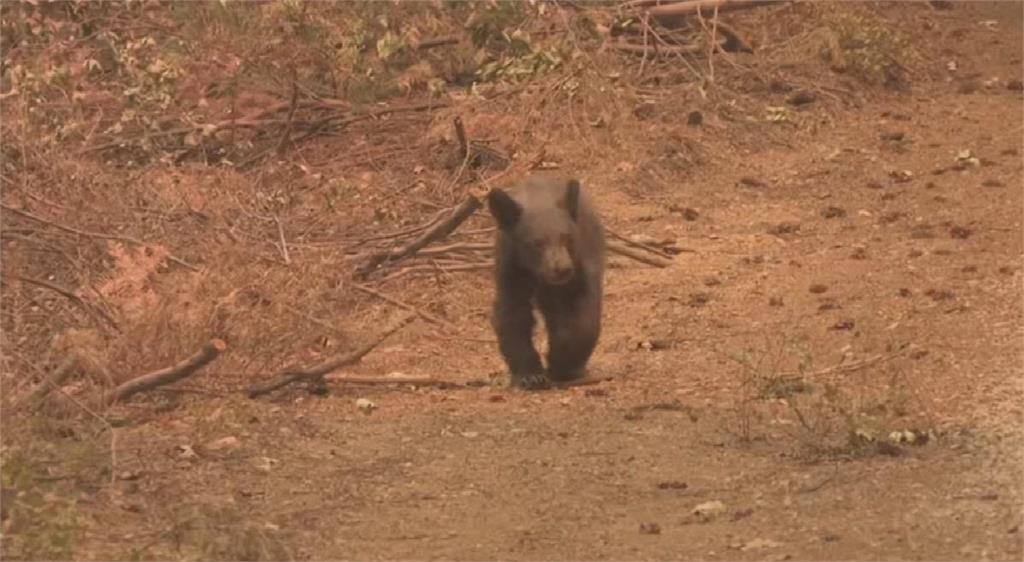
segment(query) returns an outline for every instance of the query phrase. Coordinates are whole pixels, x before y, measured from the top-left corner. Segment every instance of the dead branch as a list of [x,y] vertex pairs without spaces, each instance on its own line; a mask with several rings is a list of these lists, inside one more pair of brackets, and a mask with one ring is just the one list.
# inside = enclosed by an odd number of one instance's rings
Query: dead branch
[[134,378],[120,385],[103,397],[103,404],[108,405],[124,400],[137,393],[146,391],[178,381],[188,377],[218,357],[221,353],[227,349],[227,345],[223,340],[213,339],[194,355],[173,366]]
[[630,43],[623,41],[611,44],[614,49],[627,53],[634,54],[639,54],[645,56],[669,56],[701,53],[706,48],[701,45],[660,45],[656,44],[648,45],[639,45]]
[[552,388],[562,389],[581,386],[587,386],[597,384],[606,381],[614,379],[613,375],[604,374],[606,375],[589,375],[573,380],[559,382],[553,381],[551,383]]
[[609,251],[655,267],[662,268],[669,267],[672,262],[663,258],[645,255],[635,250],[624,245],[620,245],[612,241],[608,241],[607,248]]
[[67,289],[46,281],[18,275],[14,275],[13,277],[23,282],[31,284],[51,290],[70,300],[91,316],[97,314],[108,323],[116,331],[120,332],[120,328],[115,320],[101,308],[90,304],[78,295]]
[[406,384],[420,386],[463,386],[462,384],[450,381],[439,380],[428,376],[362,376],[336,375],[326,375],[322,378],[328,382],[334,382],[348,384],[385,385],[386,384]]
[[369,287],[357,284],[351,285],[358,290],[374,296],[410,312],[412,312],[427,321],[432,323],[441,325],[457,331],[458,327],[451,323],[409,304],[387,295]]
[[77,362],[74,357],[69,357],[62,362],[52,374],[29,392],[20,402],[20,407],[31,407],[42,402],[42,401],[52,389],[59,388],[68,377],[74,372]]
[[494,246],[492,243],[478,243],[460,242],[442,246],[437,246],[429,248],[425,248],[419,251],[417,255],[424,256],[439,256],[447,253],[466,252],[472,252],[492,250]]
[[730,11],[746,9],[772,4],[776,4],[780,0],[692,0],[685,2],[681,2],[656,6],[646,10],[650,15],[657,18],[686,15],[702,11],[709,11],[717,8],[720,13]]
[[[493,261],[479,263],[457,264],[442,266],[442,271],[446,273],[476,271],[493,269],[494,265]],[[418,265],[403,268],[383,278],[382,281],[391,281],[409,274],[420,273],[436,273],[439,267],[432,265]]]
[[317,365],[304,369],[287,369],[275,379],[270,382],[251,386],[248,391],[249,398],[256,398],[290,384],[302,381],[322,381],[325,375],[342,367],[357,363],[390,336],[404,327],[417,317],[414,315],[410,315],[403,318],[377,336],[373,341],[347,354],[335,356]]
[[449,217],[426,231],[419,237],[404,246],[395,249],[374,253],[367,259],[366,263],[357,270],[357,276],[364,277],[386,261],[391,262],[396,261],[414,254],[431,242],[444,238],[452,232],[482,205],[479,199],[472,195],[468,195],[464,201],[452,211]]
[[[148,244],[140,240],[125,236],[86,231],[73,228],[40,217],[26,211],[14,208],[0,203],[0,209],[11,212],[28,219],[54,227],[65,232],[89,238],[113,240],[141,246],[147,246]],[[193,271],[199,271],[199,268],[177,257],[172,254],[168,254],[167,259]]]
[[655,254],[666,259],[672,259],[672,255],[654,246],[632,240],[610,229],[606,228],[606,233],[619,240],[629,246],[635,247]]
[[459,37],[455,36],[445,36],[434,38],[421,40],[415,43],[413,47],[418,50],[424,50],[439,46],[454,45],[459,43]]
[[754,50],[750,42],[732,26],[718,19],[716,25],[716,29],[726,38],[725,42],[721,45],[721,49],[728,52],[741,52],[752,53]]
[[463,157],[464,160],[469,158],[470,154],[470,150],[469,141],[465,129],[464,124],[461,117],[456,116],[454,120],[454,127],[459,145],[460,149],[460,153]]

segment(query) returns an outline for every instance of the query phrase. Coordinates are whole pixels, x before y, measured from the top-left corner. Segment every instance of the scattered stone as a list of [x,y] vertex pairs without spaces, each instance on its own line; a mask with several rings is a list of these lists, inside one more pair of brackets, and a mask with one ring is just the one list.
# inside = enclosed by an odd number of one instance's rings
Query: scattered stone
[[368,399],[362,398],[358,398],[355,403],[358,410],[367,415],[368,415],[378,408],[378,407],[375,403]]
[[709,287],[721,285],[721,280],[716,277],[712,276],[708,276],[703,279],[703,284]]
[[839,535],[832,533],[825,533],[821,538],[822,541],[828,543],[835,542],[839,541],[841,537]]
[[834,331],[847,331],[852,330],[855,326],[854,320],[850,319],[844,319],[839,321],[829,328],[829,330]]
[[1001,266],[998,270],[999,273],[1007,275],[1013,275],[1016,269],[1012,266]]
[[766,188],[769,186],[762,181],[752,177],[746,176],[739,179],[738,185],[743,187],[760,188]]
[[982,184],[983,187],[991,187],[998,188],[1005,187],[1005,184],[1001,181],[997,179],[990,178],[983,181]]
[[692,510],[692,514],[701,522],[708,522],[718,517],[726,512],[726,507],[724,503],[714,499],[713,501],[705,502],[698,505]]
[[895,183],[905,183],[909,182],[913,180],[914,176],[913,172],[909,170],[893,170],[889,172],[889,176],[892,178]]
[[904,298],[908,298],[912,296],[912,292],[910,289],[906,288],[901,288],[897,291],[897,295]]
[[887,141],[900,141],[904,140],[905,136],[905,132],[901,131],[894,131],[890,132],[885,132],[881,134],[881,139]]
[[842,306],[838,303],[832,300],[828,300],[820,304],[818,308],[819,312],[823,312],[842,309]]
[[700,126],[703,122],[703,114],[699,111],[691,111],[687,117],[687,124],[691,126]]
[[778,296],[773,296],[769,298],[769,306],[780,307],[784,306],[782,297]]
[[740,547],[740,550],[746,551],[780,547],[782,543],[769,539],[756,538],[744,544]]
[[862,260],[867,258],[867,254],[866,247],[862,246],[855,246],[853,251],[850,256],[853,259]]
[[787,97],[786,102],[792,105],[797,106],[806,105],[815,102],[817,99],[817,95],[815,92],[808,90],[800,90]]
[[664,481],[657,484],[657,489],[662,489],[683,490],[688,488],[688,484],[685,482],[672,480],[674,481]]
[[1019,149],[1013,147],[1009,147],[1003,150],[999,153],[1004,156],[1016,156],[1020,154]]
[[870,180],[865,184],[867,188],[876,189],[883,189],[883,186],[884,187],[882,183],[876,180]]
[[745,508],[747,509],[736,510],[730,517],[730,521],[735,522],[748,517],[752,515],[754,511],[752,508]]
[[1019,79],[1014,79],[1008,81],[1006,85],[1007,90],[1018,92],[1024,92],[1024,82]]
[[826,285],[822,284],[813,284],[809,287],[809,291],[814,294],[820,294],[825,292],[829,289]]
[[800,224],[795,222],[784,221],[770,227],[767,231],[770,234],[778,236],[797,233],[800,229]]
[[241,445],[240,441],[235,436],[229,436],[209,442],[205,446],[205,448],[210,451],[224,451],[233,450],[239,448]]
[[711,299],[708,293],[701,292],[691,293],[688,303],[689,306],[694,307],[703,307]]
[[833,206],[825,207],[821,212],[821,216],[826,219],[837,218],[844,218],[847,214],[845,210],[841,208]]
[[657,351],[667,349],[671,347],[671,342],[659,339],[652,340],[644,340],[637,344],[637,348],[649,351]]
[[924,294],[932,299],[932,300],[937,302],[942,301],[951,300],[955,299],[955,293],[949,290],[945,289],[928,289]]
[[641,523],[639,527],[640,534],[647,534],[656,535],[661,533],[661,529],[659,524],[652,522],[646,523]]
[[673,212],[676,212],[680,214],[685,221],[691,222],[697,220],[700,216],[699,212],[692,208],[688,207],[678,207],[670,210]]
[[878,222],[883,225],[891,224],[905,217],[905,213],[898,211],[894,211],[883,214],[879,217]]
[[935,235],[930,225],[916,225],[911,229],[910,236],[911,239],[928,239],[935,238]]
[[970,229],[960,226],[953,226],[950,230],[950,236],[955,239],[966,239],[970,237],[972,233]]

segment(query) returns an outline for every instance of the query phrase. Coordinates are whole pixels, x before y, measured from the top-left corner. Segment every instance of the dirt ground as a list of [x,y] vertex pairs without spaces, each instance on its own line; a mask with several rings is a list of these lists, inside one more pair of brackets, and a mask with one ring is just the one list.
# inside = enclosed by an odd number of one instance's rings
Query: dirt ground
[[[993,77],[1020,81],[1024,40],[1021,3],[971,3],[946,11],[919,10],[937,24],[928,31],[959,68],[951,79],[921,79],[909,92],[879,91],[855,107],[819,102],[794,109],[801,125],[769,131],[709,117],[702,127],[687,127],[684,118],[645,121],[642,136],[652,147],[681,141],[700,147],[697,160],[674,175],[669,165],[648,171],[629,156],[637,147],[623,146],[621,162],[580,152],[572,167],[615,232],[671,238],[681,251],[667,268],[652,268],[614,254],[607,277],[605,325],[591,368],[613,378],[597,384],[532,393],[507,388],[488,322],[492,291],[487,270],[398,281],[379,289],[431,310],[455,329],[419,321],[391,338],[345,373],[422,375],[469,385],[446,387],[330,385],[330,393],[317,397],[297,388],[255,401],[228,394],[183,394],[164,409],[142,399],[118,411],[131,422],[117,429],[117,483],[101,481],[77,491],[74,559],[396,559],[1022,560],[1023,328],[1022,151],[1024,108],[1020,91],[982,84]],[[231,378],[214,367],[189,382],[194,390]],[[906,430],[930,437],[924,444],[891,443],[889,433]],[[380,325],[349,326],[351,342],[367,339]],[[766,106],[779,105],[786,94],[764,93]],[[377,405],[369,414],[356,407],[360,398]],[[106,460],[106,437],[99,437],[96,454]]]

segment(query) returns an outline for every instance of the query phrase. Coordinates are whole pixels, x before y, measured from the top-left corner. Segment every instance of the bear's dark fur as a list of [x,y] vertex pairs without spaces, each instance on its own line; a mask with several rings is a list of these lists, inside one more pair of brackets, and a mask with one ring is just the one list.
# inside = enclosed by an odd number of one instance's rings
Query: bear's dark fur
[[[497,335],[500,351],[509,369],[513,385],[528,389],[545,388],[550,381],[567,381],[581,377],[600,335],[605,251],[604,231],[598,215],[575,179],[538,174],[508,191],[493,188],[487,196],[488,207],[498,226],[496,241],[496,296],[493,310],[492,325]],[[541,311],[548,336],[547,375],[532,341],[534,324],[533,305]]]

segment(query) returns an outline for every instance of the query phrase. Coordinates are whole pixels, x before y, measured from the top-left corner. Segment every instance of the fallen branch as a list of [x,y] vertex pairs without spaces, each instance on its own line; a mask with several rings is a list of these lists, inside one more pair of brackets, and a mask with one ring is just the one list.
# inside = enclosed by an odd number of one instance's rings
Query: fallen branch
[[275,379],[270,382],[251,386],[248,391],[249,398],[255,398],[296,382],[305,381],[317,382],[323,380],[325,375],[342,367],[356,363],[372,351],[388,337],[409,324],[416,316],[410,315],[403,318],[377,336],[373,341],[354,351],[344,355],[336,356],[310,368],[302,369],[287,369]]
[[660,268],[665,268],[670,266],[672,262],[666,259],[652,256],[645,255],[635,250],[624,245],[620,245],[612,241],[608,241],[606,245],[609,251],[632,259],[636,261]]
[[453,330],[458,330],[457,326],[400,300],[396,299],[369,287],[357,284],[351,285],[358,290],[374,296],[410,312],[411,312],[429,322],[445,326]]
[[702,52],[705,47],[698,45],[640,45],[624,42],[612,43],[612,48],[626,53],[635,54],[639,54],[645,56],[664,56],[694,54]]
[[494,261],[479,263],[457,264],[441,266],[431,265],[420,265],[405,267],[383,278],[382,281],[390,281],[412,273],[427,272],[437,273],[439,269],[445,273],[490,270],[494,268]]
[[693,0],[689,1],[656,6],[648,9],[647,13],[656,18],[662,18],[674,16],[686,15],[700,11],[710,11],[717,8],[719,13],[730,11],[746,9],[777,3],[781,0]]
[[635,247],[655,254],[666,259],[672,260],[672,255],[654,246],[630,239],[610,229],[606,228],[606,233],[619,240],[629,246]]
[[386,384],[406,384],[420,386],[464,386],[460,383],[436,379],[428,376],[360,376],[338,375],[325,375],[323,379],[329,382],[351,384],[381,385]]
[[413,44],[413,48],[420,50],[426,50],[434,47],[459,44],[460,39],[456,36],[446,36],[421,40]]
[[110,324],[114,330],[120,332],[120,329],[116,321],[111,317],[101,308],[86,302],[83,298],[69,290],[49,282],[19,275],[15,275],[14,278],[24,282],[48,289],[57,293],[72,301],[90,315],[97,314]]
[[117,402],[122,401],[137,393],[146,391],[178,381],[188,377],[218,357],[221,353],[227,349],[227,345],[223,340],[214,339],[209,342],[198,352],[176,365],[134,378],[118,386],[111,392],[105,395],[102,402],[108,406]]
[[20,402],[20,406],[29,407],[41,403],[44,398],[48,395],[50,391],[61,386],[66,379],[75,371],[75,367],[77,363],[75,357],[69,357],[47,378],[28,393]]
[[444,238],[452,232],[482,205],[479,199],[472,195],[468,195],[462,203],[454,209],[446,220],[440,222],[406,245],[395,249],[374,253],[367,259],[366,263],[357,270],[357,275],[363,277],[374,270],[385,261],[392,262],[410,256],[434,241]]
[[[60,230],[73,234],[89,238],[113,240],[132,244],[140,246],[148,246],[148,244],[140,240],[125,236],[86,231],[62,225],[35,215],[26,211],[14,208],[7,205],[0,204],[0,209],[11,212],[28,219],[51,226]],[[199,268],[169,253],[167,259],[193,271],[199,271]]]

